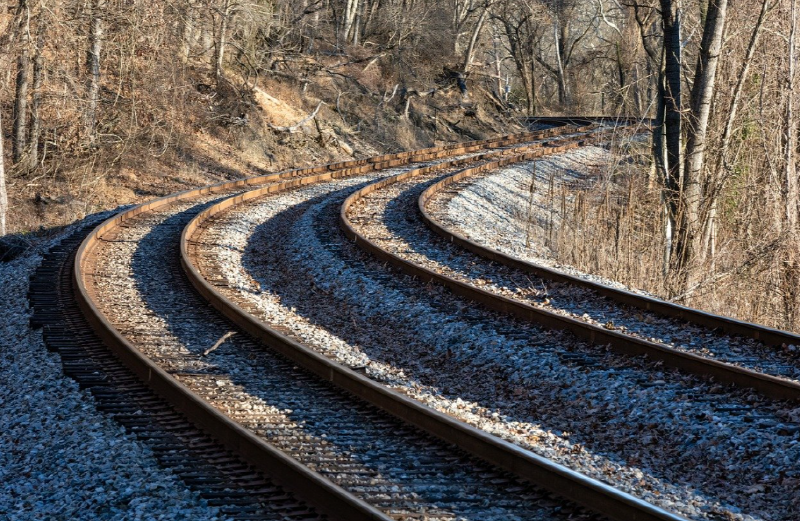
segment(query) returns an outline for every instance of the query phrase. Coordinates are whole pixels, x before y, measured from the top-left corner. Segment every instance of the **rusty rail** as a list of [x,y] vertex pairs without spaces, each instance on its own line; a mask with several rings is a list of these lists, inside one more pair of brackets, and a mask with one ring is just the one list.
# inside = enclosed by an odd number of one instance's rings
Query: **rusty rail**
[[[530,132],[481,141],[476,141],[412,151],[295,170],[218,184],[175,194],[142,204],[108,219],[90,233],[78,249],[73,272],[78,305],[93,329],[116,357],[134,374],[153,390],[204,431],[306,501],[335,518],[343,520],[390,520],[386,515],[301,464],[232,420],[201,399],[144,355],[116,329],[99,309],[88,282],[93,270],[88,258],[104,235],[140,214],[206,195],[283,181],[280,185],[283,189],[420,162],[444,158],[490,148],[503,147],[562,133],[568,129],[552,129],[546,131]],[[272,184],[266,188],[267,192],[276,190]]]
[[[181,260],[187,275],[199,293],[224,315],[249,334],[303,367],[358,397],[407,422],[492,464],[505,469],[574,502],[618,520],[678,521],[684,518],[643,501],[603,483],[585,476],[428,407],[331,360],[270,327],[224,296],[203,278],[191,255],[192,236],[205,221],[237,205],[279,190],[293,188],[289,183],[252,191],[226,200],[208,208],[189,223],[183,231],[181,242]],[[473,158],[456,160],[413,170],[391,178],[395,182],[415,176],[459,166],[472,161],[491,159],[501,153],[489,153]],[[566,145],[547,148],[542,144],[521,154],[528,159],[580,146],[584,142],[574,139]],[[511,159],[499,159],[491,163],[509,164]],[[374,187],[387,180],[366,187]]]
[[[610,345],[619,352],[634,355],[645,355],[673,367],[695,374],[712,377],[721,382],[754,389],[770,398],[800,400],[800,384],[791,381],[633,337],[544,310],[464,284],[438,277],[437,281],[498,311],[507,312],[552,328],[569,330],[581,339],[597,344]],[[567,283],[590,289],[614,301],[714,329],[718,328],[728,333],[753,338],[770,345],[793,344],[800,345],[800,335],[705,312],[572,276],[483,246],[447,228],[435,219],[426,209],[427,204],[438,192],[466,178],[481,172],[474,169],[465,169],[428,187],[419,197],[418,205],[422,220],[439,236],[484,258],[515,269],[557,282]]]

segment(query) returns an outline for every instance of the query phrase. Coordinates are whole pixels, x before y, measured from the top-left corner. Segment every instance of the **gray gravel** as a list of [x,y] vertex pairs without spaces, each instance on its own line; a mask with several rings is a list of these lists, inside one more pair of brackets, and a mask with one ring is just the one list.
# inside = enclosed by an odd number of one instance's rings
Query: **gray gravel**
[[[471,283],[478,281],[483,288],[547,310],[664,345],[788,380],[800,381],[799,347],[791,345],[780,348],[766,345],[753,339],[714,333],[705,328],[619,304],[599,296],[590,290],[563,283],[554,283],[483,261],[475,262],[475,256],[438,240],[419,222],[407,223],[398,204],[392,207],[395,213],[370,223],[372,236],[383,237],[382,245],[428,267],[434,268]],[[610,160],[605,150],[590,147],[537,162],[536,193],[530,217],[534,229],[531,235],[534,239],[528,247],[525,243],[528,193],[532,177],[532,163],[526,163],[462,181],[433,199],[428,206],[432,216],[448,228],[481,244],[521,259],[594,282],[630,290],[619,284],[554,262],[552,252],[537,240],[547,235],[543,228],[550,212],[545,196],[551,173],[555,174],[558,182],[584,180],[588,171]],[[386,231],[384,223],[392,230]]]
[[[100,307],[115,327],[143,352],[204,399],[281,450],[356,495],[385,510],[397,513],[397,519],[520,521],[588,520],[597,518],[577,513],[574,509],[495,470],[469,460],[442,443],[431,443],[427,438],[332,388],[327,382],[306,373],[241,334],[229,336],[230,325],[200,299],[181,276],[175,245],[185,224],[219,194],[192,201],[183,201],[129,220],[113,239],[103,242],[91,280]],[[215,350],[208,349],[221,339],[225,340]]]
[[230,216],[214,235],[218,244],[208,251],[218,256],[230,286],[240,289],[240,298],[260,309],[261,318],[288,331],[314,348],[436,408],[659,505],[698,519],[793,519],[797,518],[800,447],[796,434],[781,430],[782,422],[791,422],[800,412],[744,392],[729,393],[725,389],[652,366],[629,365],[626,360],[595,347],[577,344],[561,335],[481,312],[434,287],[404,287],[403,281],[344,242],[336,227],[337,206],[352,189],[339,191],[345,184],[333,182],[262,200]]
[[51,519],[108,520],[218,520],[217,509],[209,507],[172,474],[160,468],[149,450],[123,431],[121,427],[96,410],[91,395],[86,391],[81,391],[73,380],[64,376],[59,356],[46,350],[39,332],[28,328],[29,309],[26,297],[29,277],[41,261],[41,255],[51,243],[41,245],[34,251],[9,263],[0,263],[0,285],[3,289],[0,304],[0,336],[3,340],[0,361],[0,520]]

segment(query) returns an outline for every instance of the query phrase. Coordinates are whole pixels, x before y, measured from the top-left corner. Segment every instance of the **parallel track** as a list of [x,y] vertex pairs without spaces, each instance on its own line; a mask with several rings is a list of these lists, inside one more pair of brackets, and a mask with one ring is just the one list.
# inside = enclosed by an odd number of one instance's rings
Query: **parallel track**
[[[77,252],[74,273],[78,304],[95,331],[125,365],[159,395],[168,401],[183,415],[210,435],[241,456],[252,466],[275,478],[279,483],[322,511],[340,519],[385,519],[395,507],[374,508],[368,501],[380,506],[381,501],[360,499],[318,474],[221,413],[180,383],[170,374],[140,352],[134,344],[117,330],[110,317],[101,312],[97,285],[92,282],[100,274],[95,267],[96,255],[108,241],[114,243],[116,237],[125,237],[125,228],[137,226],[137,222],[149,219],[173,206],[189,204],[189,208],[197,207],[192,201],[198,199],[209,200],[219,195],[239,192],[246,186],[265,185],[265,193],[353,175],[363,174],[410,163],[472,153],[484,149],[508,146],[561,132],[557,131],[531,133],[508,138],[388,156],[250,179],[187,192],[155,201],[118,215],[91,232]],[[632,519],[631,512],[639,516],[649,511],[649,517],[634,517],[638,519],[680,519],[632,498],[626,498],[624,509],[618,504],[597,509],[604,512],[616,509],[612,514],[618,519]],[[560,469],[563,478],[573,486],[583,481]],[[488,472],[489,479],[508,481],[494,471],[473,471]],[[327,361],[318,361],[329,374],[335,372]],[[465,460],[458,468],[478,469]],[[582,492],[561,490],[562,495],[573,496]],[[412,515],[402,510],[393,517]],[[420,435],[402,432],[412,440]],[[541,496],[541,492],[526,492],[524,498],[532,494]],[[435,442],[420,441],[423,445],[433,443],[432,447],[439,447]],[[185,263],[186,240],[183,245]],[[297,374],[300,382],[305,378]],[[312,387],[320,384],[309,382]]]
[[[679,517],[654,507],[596,481],[586,478],[535,455],[429,409],[374,382],[351,370],[331,361],[266,325],[252,315],[246,305],[235,302],[216,287],[225,283],[213,270],[201,269],[196,258],[195,244],[209,221],[233,207],[272,193],[276,190],[271,188],[252,191],[216,204],[197,216],[185,229],[182,240],[183,260],[186,271],[195,287],[222,313],[242,328],[291,359],[341,387],[401,418],[496,465],[501,466],[533,482],[541,484],[590,508],[618,519],[675,519]],[[524,153],[530,158],[563,151],[580,145],[574,138],[568,145],[545,147]],[[398,176],[407,177],[458,166],[467,160],[457,160],[448,163],[409,171]]]
[[[551,328],[569,331],[581,339],[599,345],[608,345],[622,353],[630,355],[645,355],[675,368],[730,384],[754,389],[771,398],[795,400],[800,399],[800,383],[775,375],[754,370],[650,341],[646,339],[605,328],[478,287],[474,284],[420,265],[384,249],[357,230],[348,217],[350,210],[358,201],[386,187],[409,180],[413,175],[405,174],[377,182],[354,193],[343,204],[340,215],[340,223],[346,235],[372,255],[413,276],[445,286],[456,294],[481,303],[488,308]],[[432,217],[426,206],[436,194],[467,178],[514,164],[536,159],[532,155],[521,154],[476,167],[469,167],[433,184],[421,194],[418,203],[422,220],[439,236],[486,259],[540,278],[590,289],[600,297],[606,297],[622,304],[694,323],[710,329],[753,338],[770,345],[800,344],[800,335],[798,335],[703,312],[565,274],[506,255],[494,249],[482,246],[445,227]]]
[[[197,245],[214,221],[236,207],[276,193],[356,176],[377,175],[385,170],[437,161],[367,185],[350,196],[341,209],[340,222],[346,235],[371,254],[423,280],[434,281],[492,309],[576,333],[578,337],[628,353],[645,353],[682,369],[757,389],[767,396],[795,399],[797,391],[783,379],[742,370],[716,361],[685,362],[686,354],[679,351],[677,362],[658,345],[551,314],[417,266],[381,248],[362,235],[348,222],[347,210],[356,200],[390,185],[431,173],[452,174],[425,190],[418,203],[425,222],[442,237],[485,258],[536,276],[567,282],[569,277],[475,244],[437,222],[425,208],[435,194],[470,176],[568,150],[605,138],[601,125],[614,123],[606,118],[555,118],[540,122],[557,128],[491,140],[347,162],[221,184],[164,198],[119,214],[91,232],[78,250],[73,274],[78,304],[94,331],[126,367],[147,386],[174,410],[167,421],[183,421],[201,428],[186,439],[206,436],[220,444],[210,454],[232,451],[240,464],[225,463],[222,467],[260,473],[255,487],[246,482],[237,494],[212,497],[243,515],[257,508],[280,516],[265,519],[317,519],[317,511],[335,519],[447,519],[474,514],[481,519],[598,519],[677,520],[682,518],[425,406],[319,354],[253,315],[254,309],[235,299],[212,263],[203,263]],[[257,343],[239,337],[220,348],[221,359],[194,352],[147,356],[147,337],[157,330],[136,332],[110,313],[100,289],[109,272],[98,268],[98,253],[115,241],[128,241],[133,229],[146,226],[165,229],[166,244],[157,247],[155,237],[149,240],[162,262],[139,259],[139,270],[153,271],[153,281],[139,286],[170,285],[169,295],[150,294],[144,299],[166,317],[167,325],[174,330],[185,328],[178,320],[220,332],[243,332]],[[633,303],[629,299],[642,297],[577,279],[576,283],[622,303],[660,312],[662,304],[668,304],[664,314],[703,324],[709,320],[704,314],[658,301]],[[221,397],[231,384],[267,401],[292,405],[287,414],[278,410],[261,417]],[[232,378],[218,389],[226,367],[235,358],[272,370],[261,382]],[[747,334],[785,343],[796,337],[755,325]],[[742,323],[727,323],[723,317],[713,326],[741,335]],[[41,298],[40,326],[53,318],[46,298]],[[553,501],[546,491],[517,480],[521,478],[568,500]],[[503,488],[511,487],[518,498],[504,497]],[[147,426],[156,433],[168,430],[156,423]],[[125,398],[117,396],[113,407],[124,407]],[[205,308],[209,304],[234,327]],[[189,295],[189,284],[201,295]],[[319,409],[306,408],[310,402],[319,404]],[[175,253],[180,234],[180,257]],[[195,471],[185,470],[191,481]],[[272,349],[264,352],[258,342]],[[487,501],[497,508],[486,510]]]
[[60,354],[65,373],[91,392],[99,409],[109,415],[151,450],[161,465],[173,472],[212,506],[217,506],[226,518],[247,520],[306,521],[325,518],[278,486],[268,477],[252,468],[247,461],[228,450],[179,414],[169,402],[160,398],[129,371],[109,352],[85,320],[75,301],[72,273],[76,249],[92,229],[86,227],[71,234],[50,250],[32,278],[29,295],[33,310],[30,326],[44,329],[43,339],[48,349]]
[[[597,297],[604,297],[618,303],[698,325],[715,332],[724,332],[732,336],[751,338],[769,346],[800,345],[800,335],[701,311],[626,290],[602,284],[517,258],[471,240],[444,225],[428,209],[429,203],[443,191],[483,171],[468,168],[433,184],[420,195],[418,205],[421,218],[431,230],[448,242],[455,244],[485,259],[547,281],[564,283],[591,290]],[[610,345],[621,352],[634,355],[645,355],[673,367],[722,382],[754,389],[771,398],[795,400],[800,399],[800,383],[775,374],[750,369],[611,330],[531,306],[484,290],[470,288],[470,297],[494,309],[499,309],[553,328],[569,330],[581,338],[600,345]],[[449,286],[454,284],[445,277],[436,277],[436,281]]]

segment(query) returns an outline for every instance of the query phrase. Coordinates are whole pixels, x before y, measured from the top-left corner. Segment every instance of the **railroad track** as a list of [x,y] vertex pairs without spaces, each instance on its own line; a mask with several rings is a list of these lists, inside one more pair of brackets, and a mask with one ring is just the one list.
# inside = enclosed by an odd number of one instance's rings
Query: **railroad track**
[[[548,492],[518,482],[515,477],[479,462],[363,404],[351,404],[348,396],[240,336],[223,344],[214,353],[218,356],[235,347],[234,360],[209,362],[199,347],[208,348],[216,334],[231,328],[180,285],[178,257],[169,253],[186,220],[210,203],[241,190],[243,183],[232,183],[162,199],[119,215],[91,232],[78,251],[74,269],[79,304],[95,330],[121,360],[160,395],[215,438],[243,455],[247,462],[333,517],[344,519],[414,518],[421,515],[431,519],[455,519],[460,513],[488,519],[596,519],[597,514],[581,513],[578,505],[551,500]],[[397,166],[396,159],[390,158],[323,173],[314,171],[247,181],[249,185],[273,183],[278,190]],[[399,164],[469,153],[483,148],[506,146],[550,133],[540,133],[505,140],[410,155]],[[280,369],[270,376],[241,377],[241,367],[254,363],[263,368]],[[292,403],[292,411],[274,405]]]
[[[689,372],[714,378],[721,382],[750,387],[772,398],[795,400],[800,399],[800,364],[793,352],[775,350],[774,346],[800,345],[800,336],[790,333],[706,313],[563,273],[504,254],[496,249],[480,245],[445,226],[426,209],[434,197],[452,186],[509,164],[529,160],[523,155],[475,168],[467,168],[435,182],[419,195],[419,209],[422,221],[446,241],[508,268],[505,278],[496,281],[501,288],[493,290],[483,288],[495,277],[496,267],[488,263],[480,274],[470,267],[471,275],[458,275],[457,270],[444,273],[441,263],[433,262],[425,269],[425,259],[414,260],[397,253],[405,248],[403,241],[385,241],[381,246],[364,233],[359,233],[348,219],[348,212],[353,205],[377,191],[407,181],[409,177],[387,179],[354,193],[344,204],[340,218],[345,233],[372,254],[414,276],[442,284],[458,294],[480,302],[490,308],[553,328],[568,330],[580,338],[599,345],[609,345],[626,354],[643,355]],[[703,343],[658,341],[673,336],[676,331],[686,332],[688,322],[700,326],[686,333],[703,337]],[[566,291],[553,290],[544,292],[539,289],[549,282],[565,284]],[[576,305],[576,300],[598,302],[595,306]],[[589,290],[578,294],[574,292],[575,287]],[[422,176],[416,181],[423,184],[428,178]],[[524,286],[513,280],[528,280]],[[378,229],[377,236],[386,231]]]
[[[502,301],[510,312],[552,327],[566,329],[597,344],[610,345],[625,353],[643,355],[677,368],[716,379],[721,382],[753,388],[775,399],[800,400],[800,363],[795,353],[784,348],[790,345],[800,345],[800,335],[704,312],[572,275],[524,260],[468,238],[447,223],[442,200],[467,186],[480,172],[466,168],[460,172],[430,185],[419,195],[418,206],[421,218],[430,229],[445,240],[492,262],[527,276],[530,284],[559,283],[570,289],[579,288],[587,290],[567,297],[559,294],[559,289],[530,299],[518,298],[512,303],[499,298],[497,292],[488,297],[490,306],[499,306]],[[561,300],[568,306],[578,298],[601,304],[567,311],[558,308],[554,301]],[[677,331],[696,338],[702,338],[702,342],[670,341]],[[591,322],[590,327],[577,322]]]
[[177,412],[172,404],[162,399],[133,374],[109,351],[84,318],[73,296],[73,269],[76,249],[91,231],[91,226],[86,226],[65,238],[48,253],[32,278],[29,297],[33,308],[31,327],[43,328],[45,343],[49,350],[60,353],[65,373],[91,392],[98,409],[109,415],[150,448],[161,465],[171,470],[211,505],[220,508],[220,513],[227,518],[255,520],[289,520],[306,521],[326,519],[307,504],[299,501],[238,455],[227,449]]
[[[554,285],[545,293],[539,288],[551,286],[550,280],[537,277],[540,267],[527,265],[527,269],[515,269],[521,262],[493,251],[485,252],[484,257],[497,263],[479,261],[459,247],[476,250],[467,239],[437,224],[426,209],[426,205],[436,193],[455,183],[503,166],[497,163],[487,167],[467,168],[448,176],[419,175],[415,178],[399,176],[370,185],[350,195],[342,206],[340,220],[345,233],[363,249],[379,260],[423,281],[437,283],[490,309],[550,328],[569,331],[582,340],[602,346],[608,345],[625,354],[646,354],[659,362],[651,371],[661,375],[660,367],[670,365],[715,380],[755,389],[771,398],[796,400],[796,382],[786,377],[797,374],[797,360],[744,340],[738,341],[729,335],[718,341],[723,349],[761,364],[761,368],[776,369],[776,374],[752,371],[641,338],[639,331],[648,330],[664,336],[687,330],[687,322],[654,317],[653,313],[642,315],[642,309],[657,307],[652,299],[642,298],[641,310],[620,309],[619,301],[596,304],[599,296],[563,283],[570,279],[556,272],[560,285]],[[722,402],[717,410],[758,410],[735,388],[724,389],[713,383],[700,399]],[[796,414],[783,415],[778,427],[790,445],[800,428]],[[593,349],[578,349],[573,353],[566,353],[580,365],[597,366],[603,362]],[[736,322],[736,328],[745,328],[755,337],[769,333],[786,343],[795,341],[792,335]],[[732,321],[721,317],[716,321],[701,313],[689,310],[697,323],[709,323],[721,330]],[[696,327],[688,332],[695,335],[701,329],[704,348],[717,355],[712,344],[719,335]],[[619,292],[626,299],[633,299],[636,295],[580,280],[580,287],[599,287],[602,295]],[[796,513],[797,497],[788,489],[783,497],[786,508]],[[416,219],[419,209],[424,221],[435,228],[442,239],[434,239],[422,223]],[[653,377],[655,386],[669,387],[672,382]],[[626,357],[604,362],[613,365],[626,364]],[[784,411],[792,411],[797,404],[784,402]],[[670,313],[675,316],[684,310],[676,306]],[[649,325],[636,327],[634,319]],[[521,384],[526,383],[524,378],[515,378]],[[692,346],[696,353],[702,346]],[[565,341],[575,345],[574,338]],[[788,520],[795,514],[784,514]]]
[[[447,413],[513,441],[513,429],[527,429],[534,440],[543,433],[529,422],[518,421],[517,412],[530,418],[530,411],[513,411],[508,422],[492,422],[475,404],[496,403],[490,417],[509,411],[502,401],[464,385],[462,372],[473,370],[496,375],[469,374],[478,388],[485,384],[518,401],[536,398],[540,408],[550,399],[568,417],[569,431],[588,430],[584,411],[620,407],[618,414],[638,417],[626,432],[629,437],[639,429],[647,435],[623,442],[609,432],[607,444],[595,442],[595,448],[612,452],[599,458],[590,453],[587,469],[613,466],[613,460],[638,459],[642,453],[653,455],[652,439],[665,434],[653,432],[653,427],[682,413],[676,403],[662,408],[663,402],[693,399],[686,414],[721,422],[725,429],[718,429],[708,420],[703,428],[691,424],[685,430],[668,425],[670,438],[662,452],[678,451],[688,469],[662,457],[657,472],[644,476],[666,497],[676,491],[669,481],[683,482],[684,476],[694,474],[692,481],[706,496],[681,499],[689,504],[688,515],[693,516],[691,504],[704,502],[705,515],[724,520],[736,503],[727,508],[714,504],[714,493],[725,495],[726,483],[715,483],[715,472],[724,472],[725,458],[712,457],[713,464],[699,472],[692,470],[698,450],[681,451],[682,443],[707,437],[709,445],[725,444],[726,430],[743,422],[756,422],[742,436],[755,440],[751,454],[763,454],[765,463],[782,457],[779,446],[794,439],[784,406],[741,393],[737,394],[676,375],[664,375],[659,369],[608,371],[592,385],[592,394],[599,395],[613,388],[644,389],[638,399],[648,402],[646,414],[617,397],[608,404],[596,400],[584,409],[572,412],[576,392],[565,391],[559,379],[569,375],[567,371],[624,364],[626,359],[605,357],[592,351],[559,353],[559,345],[545,346],[554,374],[534,369],[530,355],[490,367],[478,348],[460,356],[436,339],[445,335],[457,345],[470,339],[451,332],[454,326],[470,331],[475,323],[496,325],[497,319],[452,301],[452,297],[426,287],[437,306],[422,312],[418,296],[408,306],[395,305],[407,283],[382,268],[381,263],[368,264],[341,238],[333,225],[342,202],[354,189],[341,187],[328,195],[316,192],[285,197],[285,209],[271,208],[272,202],[260,206],[257,193],[224,203],[197,220],[214,217],[222,221],[217,235],[193,245],[208,249],[208,257],[226,257],[226,261],[200,268],[215,285],[228,286],[219,298],[223,310],[239,291],[242,321],[253,314],[318,351]],[[486,344],[521,343],[520,338],[548,335],[513,324],[503,325],[502,334],[486,340]],[[613,471],[613,480],[599,473],[606,481],[625,487],[643,497],[649,493],[636,487],[640,469],[624,479],[625,467]],[[773,487],[771,500],[741,503],[745,510],[757,511],[775,499],[784,500],[793,493],[778,476],[781,486]],[[460,398],[448,400],[434,392],[421,392],[423,361],[432,387],[449,385]],[[752,484],[751,468],[742,465],[737,473],[737,502]],[[436,311],[457,307],[460,315],[470,315],[467,326],[449,324],[451,317]],[[576,458],[560,452],[575,449],[575,445],[554,443],[552,448],[565,464]],[[517,392],[545,381],[542,397],[518,396]],[[420,340],[415,333],[426,320],[439,330]],[[522,382],[514,373],[518,366],[532,369],[531,379]],[[597,416],[604,421],[614,417],[613,411],[605,410]],[[392,366],[416,372],[407,379]],[[383,314],[374,304],[377,297],[388,311]],[[243,260],[247,269],[240,273],[230,265],[241,265]],[[330,368],[323,363],[318,371],[330,375]],[[450,375],[445,370],[450,363],[457,365]],[[347,297],[340,296],[349,288],[357,288]],[[518,389],[506,383],[515,381],[522,384]],[[593,421],[591,429],[604,427]],[[419,293],[417,286],[406,293]],[[219,216],[226,209],[230,217]],[[287,228],[295,233],[286,237]]]
[[[800,345],[799,335],[703,312],[567,274],[519,259],[473,241],[443,224],[428,207],[434,199],[455,185],[468,183],[469,179],[511,164],[529,160],[524,154],[476,167],[465,168],[449,176],[432,181],[433,176],[418,173],[414,182],[418,186],[429,184],[418,194],[418,208],[422,221],[447,243],[454,244],[491,262],[477,269],[472,265],[453,268],[435,259],[436,244],[426,243],[431,253],[410,254],[408,243],[383,226],[358,231],[349,216],[364,199],[380,197],[375,193],[390,187],[395,198],[401,192],[400,186],[409,185],[411,176],[396,176],[363,188],[350,196],[343,205],[340,220],[345,233],[370,253],[416,277],[441,284],[458,294],[479,302],[492,309],[552,328],[567,330],[584,340],[600,345],[609,345],[625,354],[644,355],[674,367],[726,383],[752,388],[772,398],[800,400],[800,363],[791,351],[773,349],[775,346]],[[669,339],[678,331],[703,338],[703,342],[670,342],[657,339]],[[540,289],[552,282],[561,283],[560,287],[544,291]],[[688,323],[702,326],[686,332]],[[372,215],[385,211],[379,203]],[[498,278],[497,265],[507,268]],[[575,287],[588,290],[576,293]]]
[[[138,377],[207,436],[218,441],[273,487],[289,496],[298,516],[317,516],[319,511],[337,519],[595,519],[603,515],[616,519],[683,519],[679,515],[645,502],[660,495],[638,489],[635,497],[541,457],[512,440],[504,440],[466,423],[458,413],[421,405],[405,387],[402,372],[378,378],[358,354],[342,358],[319,347],[290,321],[285,321],[262,299],[268,292],[255,270],[236,279],[224,255],[239,261],[247,257],[247,245],[230,243],[231,236],[245,237],[258,226],[275,234],[305,220],[320,228],[321,249],[347,256],[360,255],[334,228],[340,202],[355,189],[400,173],[408,180],[420,174],[442,179],[475,164],[495,166],[580,147],[602,131],[591,121],[584,120],[544,132],[339,164],[226,184],[165,198],[117,216],[89,234],[78,254],[74,272],[79,302],[94,330]],[[324,317],[326,308],[315,301],[301,310],[310,321],[340,320],[342,331],[351,318],[357,327],[368,325],[354,314]],[[270,276],[288,286],[293,279],[312,277],[310,266],[298,265]],[[379,267],[377,276],[388,286],[409,285]],[[781,408],[757,405],[753,408],[771,422]],[[316,286],[318,297],[336,302],[336,288]],[[724,519],[725,509],[701,509],[704,519]],[[263,206],[261,216],[243,218],[238,209]],[[282,243],[273,241],[274,248],[252,250],[271,260]],[[488,320],[485,312],[464,309],[478,322]],[[293,293],[283,293],[279,299],[302,306]],[[525,336],[528,332],[509,321],[507,327]],[[268,505],[267,494],[254,504]],[[224,254],[218,259],[207,254],[212,251]],[[693,509],[680,511],[693,518]]]
[[[371,322],[361,319],[353,311],[354,303],[338,298],[336,293],[346,286],[358,288],[355,293],[364,292],[367,301],[380,296],[382,307],[388,307],[395,297],[387,291],[373,291],[364,282],[365,278],[395,279],[392,275],[373,274],[384,270],[375,265],[362,266],[363,259],[348,257],[343,263],[337,256],[347,257],[348,244],[342,241],[333,225],[341,202],[353,189],[336,185],[329,194],[309,191],[285,196],[280,204],[269,198],[261,205],[258,191],[211,208],[196,220],[208,224],[209,219],[220,221],[220,229],[214,235],[203,229],[196,239],[193,230],[186,229],[192,240],[191,248],[208,249],[206,257],[212,260],[206,265],[199,265],[199,275],[206,275],[211,283],[206,290],[212,297],[220,308],[235,316],[237,306],[240,323],[249,323],[254,335],[261,334],[265,341],[283,345],[287,352],[295,351],[298,360],[313,358],[312,353],[303,352],[301,343],[308,344],[318,351],[395,387],[403,377],[402,373],[378,375],[372,370],[383,362],[372,363],[369,359],[375,352],[365,353],[356,348],[348,352],[336,352],[341,339],[327,338],[324,330],[328,329],[345,338],[347,329],[388,330],[381,338],[394,346],[395,353],[379,353],[388,357],[403,358],[396,353],[407,350],[412,353],[396,365],[404,368],[415,365],[415,358],[446,358],[450,353],[438,352],[428,357],[424,349],[414,349],[414,334],[402,335],[402,328],[416,328],[415,322],[426,317],[413,316],[407,321],[399,320],[405,310],[393,310]],[[323,358],[317,366],[318,372],[375,400],[383,400],[380,392],[359,391],[359,385],[346,383],[352,378],[333,369]],[[442,401],[440,411],[456,416],[455,410],[466,405],[459,400]],[[248,245],[248,228],[260,228],[265,227],[254,245]],[[247,270],[239,274],[229,265],[241,265],[248,252],[244,249],[250,249]],[[319,228],[317,236],[308,236],[296,230],[308,227]],[[368,335],[350,334],[353,343],[367,343]],[[401,391],[414,395],[421,382],[416,381]],[[430,404],[437,398],[418,393],[417,397]],[[284,247],[292,249],[281,260],[283,242],[291,242]],[[361,302],[380,315],[373,302]],[[260,319],[274,325],[271,330],[258,323]],[[299,237],[284,236],[287,229],[292,229]],[[280,296],[280,301],[263,295],[269,292]],[[376,339],[368,349],[379,349]],[[300,289],[304,285],[310,286],[302,296]],[[493,424],[488,430],[502,434]],[[389,330],[391,321],[402,322]],[[198,256],[197,250],[188,253],[188,257]],[[401,337],[400,342],[392,341],[391,336]],[[229,259],[216,263],[217,256]],[[295,339],[294,345],[281,336]],[[214,228],[203,224],[195,228]],[[315,361],[300,362],[314,366]],[[523,458],[515,458],[517,467]],[[723,508],[719,513],[720,519],[725,515]],[[490,387],[498,382],[489,380]],[[358,271],[353,277],[348,271]],[[527,332],[517,330],[523,337]],[[467,420],[468,414],[459,417]]]

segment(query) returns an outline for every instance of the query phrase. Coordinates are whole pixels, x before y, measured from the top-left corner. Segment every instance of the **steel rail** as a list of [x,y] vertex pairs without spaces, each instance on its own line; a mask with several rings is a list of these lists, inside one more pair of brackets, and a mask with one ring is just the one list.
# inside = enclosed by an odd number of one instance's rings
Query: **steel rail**
[[[263,188],[227,199],[199,213],[184,229],[181,240],[181,261],[188,277],[198,292],[226,317],[249,334],[296,363],[354,395],[446,442],[450,443],[481,459],[515,474],[562,497],[616,520],[678,521],[686,519],[565,467],[518,446],[428,407],[340,364],[279,332],[226,297],[204,279],[190,251],[193,244],[192,237],[209,219],[235,206],[273,192],[278,189]],[[402,179],[459,166],[472,161],[489,158],[489,153],[476,158],[460,159],[403,173],[390,179]],[[577,147],[583,142],[573,141],[565,146],[546,148],[542,143],[538,149],[523,154],[528,159]],[[293,188],[287,184],[284,189]]]
[[374,520],[389,521],[388,516],[295,460],[240,425],[200,398],[147,357],[120,333],[100,310],[89,281],[94,273],[88,256],[103,240],[103,236],[138,215],[166,207],[176,202],[189,200],[206,195],[282,181],[281,186],[285,189],[346,176],[363,174],[378,170],[464,154],[487,148],[495,148],[561,133],[566,129],[553,129],[545,131],[537,131],[491,139],[430,148],[283,172],[223,183],[170,195],[140,205],[109,218],[91,232],[78,248],[73,273],[77,303],[92,328],[109,349],[129,370],[194,424],[299,497],[335,518],[345,521]]
[[618,288],[591,281],[509,255],[486,246],[482,246],[443,226],[425,210],[427,203],[438,193],[451,185],[475,174],[474,172],[459,172],[453,176],[438,182],[425,190],[420,197],[420,210],[425,221],[437,234],[487,259],[557,282],[564,282],[591,289],[610,299],[645,310],[680,319],[703,326],[721,329],[728,333],[752,338],[768,345],[780,346],[784,344],[800,344],[800,334],[785,331],[770,327],[696,309]]
[[[587,280],[508,255],[490,247],[481,245],[446,227],[427,211],[426,206],[436,194],[457,182],[482,172],[474,169],[465,169],[428,187],[418,198],[418,207],[422,219],[431,230],[443,238],[481,257],[509,267],[547,279],[586,288],[617,302],[710,328],[722,330],[730,334],[750,337],[770,345],[793,344],[800,345],[800,335],[709,313]],[[794,400],[800,399],[800,383],[691,353],[586,323],[582,321],[547,311],[478,289],[473,297],[496,309],[555,328],[569,330],[581,338],[596,344],[609,344],[618,351],[628,354],[645,355],[673,367],[695,374],[712,377],[721,382],[751,388],[771,398]]]

